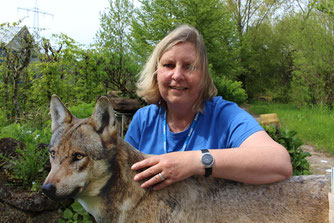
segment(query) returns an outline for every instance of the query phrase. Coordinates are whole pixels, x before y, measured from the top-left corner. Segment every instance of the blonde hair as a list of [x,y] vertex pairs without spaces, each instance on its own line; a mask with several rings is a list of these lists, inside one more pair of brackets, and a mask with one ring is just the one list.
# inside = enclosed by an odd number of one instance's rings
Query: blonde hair
[[157,72],[158,66],[160,59],[163,54],[174,46],[180,43],[184,43],[188,42],[192,43],[197,51],[199,57],[197,63],[200,63],[200,67],[202,68],[202,73],[201,90],[198,98],[195,102],[193,106],[193,110],[198,111],[203,111],[203,105],[206,100],[212,98],[217,95],[217,90],[214,84],[211,76],[209,70],[208,59],[206,49],[202,36],[200,34],[195,28],[188,25],[182,25],[174,30],[165,37],[155,48],[153,52],[149,58],[140,74],[136,85],[137,87],[137,95],[143,98],[147,103],[161,105],[165,106],[165,102],[161,97],[157,81]]

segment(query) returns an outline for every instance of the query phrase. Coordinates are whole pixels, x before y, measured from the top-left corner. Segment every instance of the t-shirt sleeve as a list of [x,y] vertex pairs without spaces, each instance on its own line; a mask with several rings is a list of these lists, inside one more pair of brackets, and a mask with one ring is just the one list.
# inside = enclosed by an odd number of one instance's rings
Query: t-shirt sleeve
[[137,112],[136,112],[130,124],[126,134],[125,136],[125,140],[131,144],[134,147],[138,149],[138,147],[141,135],[141,126],[142,126],[140,122],[140,111],[139,111]]
[[229,124],[229,138],[228,142],[229,148],[237,148],[250,136],[256,132],[263,130],[263,129],[255,119],[248,113],[242,109],[237,107],[235,115],[236,114],[233,118],[232,118],[230,123]]

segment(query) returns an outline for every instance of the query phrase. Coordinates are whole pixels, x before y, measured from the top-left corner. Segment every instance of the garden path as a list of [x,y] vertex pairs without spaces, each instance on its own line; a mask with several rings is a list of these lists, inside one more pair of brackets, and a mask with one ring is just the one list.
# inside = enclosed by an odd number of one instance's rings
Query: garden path
[[[334,156],[332,156],[326,153],[320,151],[314,147],[309,145],[302,145],[303,152],[304,151],[308,152],[312,155],[306,158],[310,164],[310,170],[312,174],[323,175],[332,173],[331,172],[331,167],[334,167]],[[247,107],[243,107],[243,109],[250,113],[258,122],[260,117],[249,112],[248,105]]]
[[328,154],[317,151],[316,148],[313,147],[308,145],[303,145],[302,148],[305,151],[310,152],[312,156],[308,157],[307,158],[310,164],[310,169],[313,175],[314,174],[330,174],[331,172],[331,167],[334,167],[334,157],[329,155]]

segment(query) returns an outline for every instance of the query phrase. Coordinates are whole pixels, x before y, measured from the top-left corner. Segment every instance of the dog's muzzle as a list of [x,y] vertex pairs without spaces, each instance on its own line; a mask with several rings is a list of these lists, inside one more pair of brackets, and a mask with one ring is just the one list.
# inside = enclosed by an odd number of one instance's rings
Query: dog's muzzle
[[80,188],[78,187],[69,194],[65,195],[57,195],[56,191],[57,191],[56,187],[52,184],[43,184],[42,189],[43,193],[46,195],[51,199],[56,201],[60,201],[72,198],[74,198],[80,190]]

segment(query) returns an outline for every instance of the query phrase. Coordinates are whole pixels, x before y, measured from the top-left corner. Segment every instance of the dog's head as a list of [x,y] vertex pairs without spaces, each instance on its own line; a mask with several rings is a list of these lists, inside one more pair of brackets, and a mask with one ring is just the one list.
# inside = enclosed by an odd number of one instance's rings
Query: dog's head
[[100,188],[110,177],[110,160],[114,155],[118,138],[114,112],[110,102],[106,97],[99,98],[96,104],[94,112],[90,118],[84,119],[78,119],[71,114],[58,97],[55,95],[51,97],[50,109],[52,120],[52,135],[49,150],[51,166],[51,170],[42,187],[43,192],[49,197],[55,200],[61,200],[69,198],[75,198],[79,196],[96,196]]

